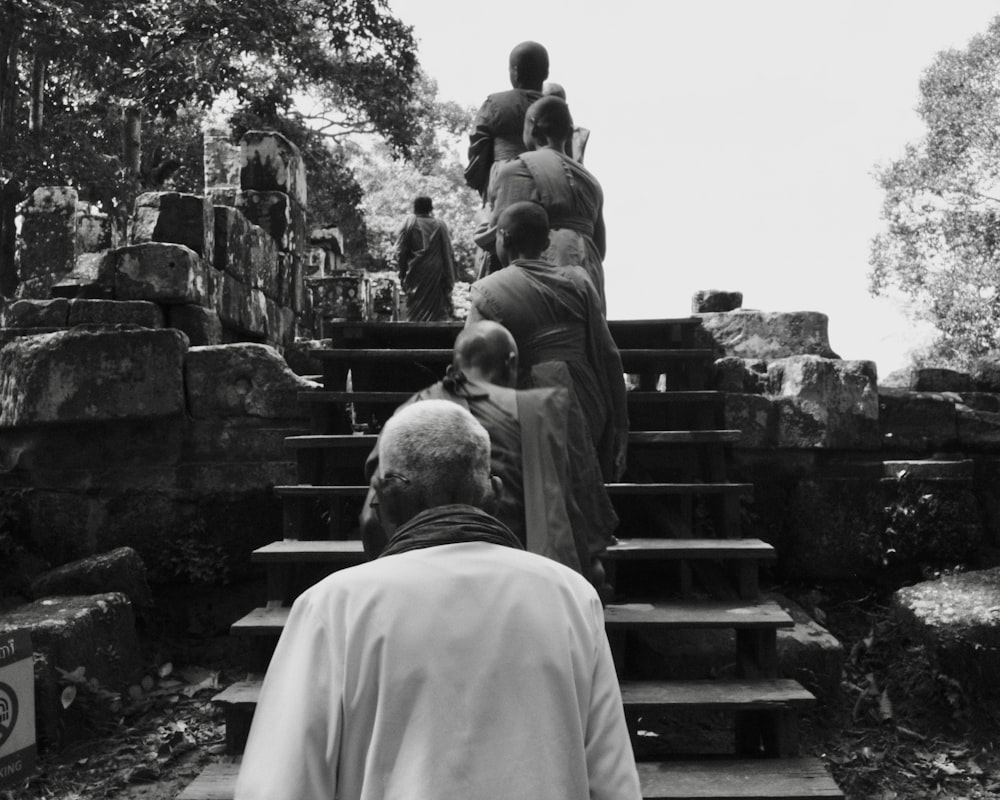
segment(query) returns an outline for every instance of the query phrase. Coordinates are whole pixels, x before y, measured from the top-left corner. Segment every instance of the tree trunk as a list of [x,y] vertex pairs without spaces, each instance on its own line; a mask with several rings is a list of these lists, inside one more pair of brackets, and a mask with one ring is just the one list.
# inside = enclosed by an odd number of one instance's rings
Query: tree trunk
[[8,174],[10,165],[4,161],[4,155],[10,152],[14,143],[18,77],[17,62],[23,27],[23,17],[14,3],[7,0],[2,4],[4,23],[0,28],[0,296],[12,297],[18,285],[18,278],[15,260],[16,244],[16,206],[20,199],[20,187],[15,177]]
[[141,167],[141,127],[142,111],[138,105],[129,105],[124,109],[123,132],[123,158],[125,169],[135,178],[139,178]]
[[47,59],[37,51],[33,60],[30,92],[29,129],[33,136],[40,139],[42,134],[43,126],[43,116],[45,79],[47,68]]

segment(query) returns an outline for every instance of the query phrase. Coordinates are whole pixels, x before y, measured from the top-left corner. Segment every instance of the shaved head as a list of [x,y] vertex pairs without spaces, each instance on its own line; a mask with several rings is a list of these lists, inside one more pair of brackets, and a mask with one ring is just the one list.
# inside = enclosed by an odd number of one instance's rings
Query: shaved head
[[516,382],[518,348],[512,335],[505,326],[493,321],[485,320],[471,324],[459,333],[454,346],[454,363],[462,372],[481,374],[490,382],[502,385],[511,385]]
[[573,120],[568,106],[564,99],[555,94],[550,94],[544,96],[532,104],[526,113],[526,132],[530,130],[533,135],[556,141],[564,141],[572,135],[573,127]]
[[529,201],[521,201],[512,204],[502,211],[497,221],[497,228],[503,232],[507,248],[521,255],[529,254],[533,258],[548,247],[549,223],[547,212],[540,204]]
[[542,89],[543,95],[549,96],[549,95],[558,97],[566,101],[566,93],[564,88],[561,84],[554,82],[545,82]]
[[542,84],[548,76],[549,68],[549,60],[547,51],[543,45],[533,41],[525,41],[515,46],[512,50],[509,57],[509,67],[511,83],[516,88],[533,89],[537,91],[541,91]]

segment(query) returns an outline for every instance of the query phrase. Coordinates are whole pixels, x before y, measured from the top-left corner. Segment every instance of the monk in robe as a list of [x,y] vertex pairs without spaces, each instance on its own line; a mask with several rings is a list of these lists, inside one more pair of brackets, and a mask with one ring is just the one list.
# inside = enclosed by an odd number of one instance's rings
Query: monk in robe
[[399,230],[396,243],[396,259],[398,272],[405,297],[405,319],[409,321],[439,321],[451,319],[452,295],[456,271],[450,234],[446,224],[432,216],[433,204],[431,198],[420,195],[413,202],[413,214],[409,215]]
[[606,251],[606,239],[603,212],[603,191],[598,181],[582,164],[566,154],[566,146],[572,135],[573,123],[567,104],[554,94],[534,102],[525,117],[524,138],[527,151],[499,167],[488,197],[492,210],[491,226],[477,230],[476,243],[486,250],[494,248],[497,219],[510,204],[522,201],[532,201],[540,204],[548,215],[550,227],[550,245],[542,257],[558,265],[578,265],[584,268],[597,289],[602,311],[606,310],[603,261]]
[[[572,129],[572,135],[566,144],[564,152],[581,164],[584,160],[585,150],[589,139],[590,129],[575,124]],[[551,95],[559,97],[563,100],[567,100],[564,87],[560,83],[546,81],[543,85],[543,96]]]
[[[515,390],[518,372],[517,345],[508,330],[496,323],[485,320],[462,331],[455,341],[454,360],[445,379],[416,394],[399,408],[428,399],[445,399],[466,407],[490,434],[492,472],[503,481],[495,516],[517,536],[527,550],[557,560],[590,578],[600,591],[606,591],[600,555],[614,540],[613,533],[619,521],[607,494],[583,414],[570,392],[563,388]],[[374,558],[384,545],[388,535],[366,505],[360,521],[367,554]],[[378,470],[378,444],[365,463],[369,480]]]
[[511,52],[509,58],[509,77],[512,89],[490,94],[480,108],[475,119],[473,131],[470,135],[469,163],[465,170],[466,183],[478,192],[485,202],[492,175],[498,166],[525,151],[523,136],[524,121],[527,108],[542,96],[542,86],[548,75],[549,66],[548,53],[542,45],[532,41],[519,43]]
[[497,217],[496,248],[502,268],[472,284],[467,327],[483,320],[493,320],[507,327],[517,343],[520,356],[519,387],[564,386],[573,391],[584,413],[606,483],[617,481],[624,471],[628,432],[626,391],[620,354],[609,330],[596,289],[581,266],[559,266],[541,257],[549,246],[549,221],[544,209],[535,202],[515,202]]

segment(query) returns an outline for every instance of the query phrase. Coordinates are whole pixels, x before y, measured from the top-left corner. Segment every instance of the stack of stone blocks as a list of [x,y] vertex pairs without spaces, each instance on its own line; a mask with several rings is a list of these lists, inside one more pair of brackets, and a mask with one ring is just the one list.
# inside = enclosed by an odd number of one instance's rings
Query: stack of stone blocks
[[[298,149],[278,133],[250,131],[237,147],[210,133],[205,138],[205,196],[173,192],[148,192],[137,197],[128,226],[126,247],[117,247],[108,218],[78,210],[76,191],[62,187],[42,187],[24,204],[19,266],[21,277],[18,302],[8,305],[3,319],[7,340],[32,328],[57,329],[82,324],[122,323],[174,328],[185,333],[193,346],[243,341],[263,342],[280,349],[311,330],[311,319],[303,283],[302,266],[307,251],[305,170]],[[135,303],[150,303],[156,307],[139,307]],[[105,301],[80,304],[80,300]]]

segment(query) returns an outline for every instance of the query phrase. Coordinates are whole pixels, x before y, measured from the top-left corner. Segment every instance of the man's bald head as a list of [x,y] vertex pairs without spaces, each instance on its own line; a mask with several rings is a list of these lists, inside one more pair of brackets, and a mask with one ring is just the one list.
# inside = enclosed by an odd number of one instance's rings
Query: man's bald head
[[[481,507],[491,500],[490,436],[480,423],[463,406],[444,400],[423,400],[404,407],[386,422],[379,439],[379,464],[377,476],[380,500],[396,524],[403,524],[414,513],[438,506],[459,503]],[[395,511],[401,506],[405,507],[409,516]],[[396,502],[401,496],[407,503]]]
[[547,213],[540,204],[529,201],[520,201],[512,204],[502,211],[497,220],[498,238],[502,236],[502,246],[511,259],[518,258],[537,258],[549,245],[549,222]]
[[549,60],[547,51],[543,45],[533,41],[525,41],[515,46],[512,50],[509,57],[509,72],[511,84],[514,88],[527,89],[541,91],[542,85],[548,76],[549,70]]
[[547,82],[544,83],[542,90],[543,95],[547,96],[551,95],[566,100],[566,93],[564,88],[561,84],[554,82]]
[[560,144],[572,136],[573,126],[573,120],[568,106],[564,99],[554,94],[549,94],[534,102],[527,110],[525,121],[525,145],[529,144],[529,137],[536,144]]
[[512,388],[516,385],[518,348],[513,337],[506,327],[493,321],[485,320],[470,325],[458,334],[454,347],[454,364],[468,376],[481,379],[487,382]]

